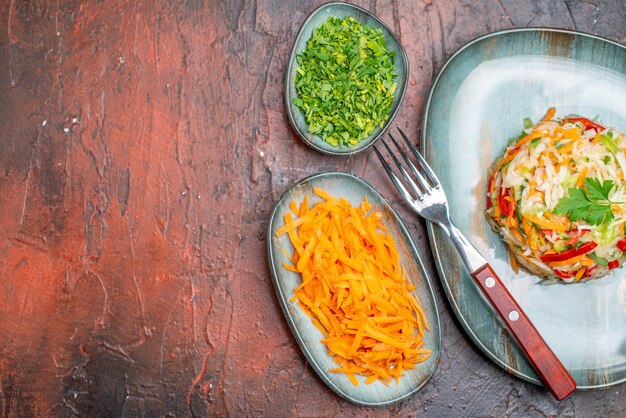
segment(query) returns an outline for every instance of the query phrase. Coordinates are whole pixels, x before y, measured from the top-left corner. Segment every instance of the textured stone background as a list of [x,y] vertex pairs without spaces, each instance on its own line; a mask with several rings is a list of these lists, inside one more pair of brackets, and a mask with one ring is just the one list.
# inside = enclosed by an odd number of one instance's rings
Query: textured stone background
[[[301,143],[289,127],[282,100],[285,64],[301,22],[321,2],[251,1],[126,1],[7,0],[0,2],[0,346],[0,417],[43,416],[374,416],[545,415],[620,416],[626,407],[626,386],[579,393],[559,404],[543,389],[515,379],[488,361],[461,331],[436,284],[443,326],[444,349],[437,373],[421,392],[393,408],[371,409],[353,406],[334,395],[307,365],[287,327],[274,294],[265,256],[267,218],[278,196],[298,178],[335,168],[362,176],[388,197],[406,220],[410,219],[370,152],[348,159],[322,156]],[[410,56],[411,82],[396,124],[417,137],[426,94],[443,61],[466,42],[480,35],[506,28],[547,26],[576,29],[626,43],[626,21],[622,1],[427,0],[423,1],[360,1],[356,3],[378,14],[401,38]],[[423,222],[413,222],[410,231],[424,252],[429,271],[435,275]]]

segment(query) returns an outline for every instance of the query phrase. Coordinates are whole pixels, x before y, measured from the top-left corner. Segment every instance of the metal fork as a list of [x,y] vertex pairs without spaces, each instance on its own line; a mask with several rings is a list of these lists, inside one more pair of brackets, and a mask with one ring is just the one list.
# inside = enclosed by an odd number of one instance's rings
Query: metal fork
[[[453,223],[450,218],[446,195],[437,176],[400,128],[397,128],[416,160],[421,172],[402,149],[393,136],[389,133],[390,138],[398,152],[393,151],[381,137],[381,141],[398,168],[404,180],[397,176],[375,145],[374,150],[390,178],[405,200],[416,213],[429,221],[440,225],[451,239],[474,280],[492,307],[507,326],[513,336],[541,379],[556,399],[561,400],[569,396],[576,388],[576,382],[548,346],[486,260]],[[400,155],[404,164],[399,159],[396,154]]]

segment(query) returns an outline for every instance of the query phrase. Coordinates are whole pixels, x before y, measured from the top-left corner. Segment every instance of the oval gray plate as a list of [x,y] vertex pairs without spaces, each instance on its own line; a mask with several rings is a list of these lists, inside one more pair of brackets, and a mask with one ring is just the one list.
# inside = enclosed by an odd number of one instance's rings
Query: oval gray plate
[[[425,112],[422,138],[427,158],[441,180],[449,198],[451,217],[488,260],[549,345],[572,375],[581,389],[606,387],[626,380],[626,270],[622,268],[601,279],[580,284],[547,286],[539,284],[539,279],[522,270],[517,276],[509,266],[507,251],[499,236],[492,231],[484,218],[486,181],[489,166],[504,150],[510,137],[518,135],[527,116],[537,122],[551,105],[556,107],[558,117],[572,113],[594,118],[597,114],[601,123],[626,131],[626,49],[621,45],[592,36],[561,30],[528,29],[495,33],[475,40],[458,51],[445,65],[432,88]],[[429,233],[438,268],[449,300],[462,325],[479,348],[499,366],[521,378],[539,384],[539,379],[523,355],[479,295],[469,275],[448,239],[440,229],[429,226]]]
[[[402,400],[416,392],[429,380],[439,363],[441,340],[441,333],[438,312],[431,284],[418,253],[405,227],[394,211],[372,186],[355,176],[339,172],[330,172],[312,176],[299,181],[281,196],[271,216],[268,229],[268,249],[269,265],[278,299],[290,328],[307,360],[322,380],[336,393],[346,399],[357,404],[369,406],[383,406]],[[314,187],[320,187],[335,196],[344,197],[354,205],[359,205],[365,197],[376,208],[380,209],[384,217],[384,223],[390,230],[398,247],[403,265],[406,269],[408,278],[416,287],[412,294],[419,300],[429,322],[430,330],[424,338],[425,347],[433,350],[431,357],[411,370],[407,370],[398,384],[392,382],[387,386],[378,381],[367,386],[359,375],[360,386],[354,386],[343,373],[332,373],[327,370],[337,367],[321,341],[323,336],[297,304],[289,301],[296,286],[302,282],[299,274],[285,270],[281,264],[290,262],[280,248],[291,254],[294,250],[286,233],[276,238],[276,232],[284,223],[284,215],[289,209],[290,201],[303,202],[305,194],[309,196],[310,206],[320,200],[312,191]]]
[[[346,155],[358,153],[369,147],[383,134],[395,117],[406,92],[409,71],[408,60],[405,50],[396,36],[381,20],[366,10],[348,3],[332,2],[323,5],[312,12],[303,24],[296,38],[289,61],[285,83],[285,103],[289,119],[295,130],[304,142],[313,148],[323,153],[333,155]],[[394,100],[387,119],[382,128],[377,127],[371,135],[355,146],[347,147],[335,147],[325,142],[318,136],[309,132],[305,118],[301,111],[293,102],[293,98],[297,97],[295,82],[297,64],[296,55],[302,52],[311,36],[314,29],[326,21],[331,16],[342,18],[350,17],[373,28],[381,29],[389,51],[395,52],[395,62],[398,86],[394,94]]]

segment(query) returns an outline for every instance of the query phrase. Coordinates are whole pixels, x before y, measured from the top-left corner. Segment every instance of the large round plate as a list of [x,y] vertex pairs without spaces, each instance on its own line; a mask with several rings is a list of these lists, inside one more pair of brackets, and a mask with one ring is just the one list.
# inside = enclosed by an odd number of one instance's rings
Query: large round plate
[[[373,406],[383,406],[402,400],[419,390],[433,374],[439,362],[441,339],[438,312],[431,284],[418,253],[406,228],[393,210],[374,188],[356,176],[339,172],[331,172],[312,176],[298,182],[282,195],[272,213],[268,229],[268,247],[269,265],[278,299],[293,334],[309,363],[324,382],[335,392],[349,401],[362,405]],[[294,201],[300,204],[307,195],[311,206],[320,200],[313,192],[313,187],[320,187],[336,197],[344,197],[354,206],[360,205],[364,198],[383,214],[383,221],[393,236],[401,256],[401,261],[407,272],[407,278],[417,287],[412,293],[420,302],[430,326],[430,331],[425,334],[424,341],[425,348],[432,349],[432,355],[424,362],[419,364],[412,370],[407,370],[398,383],[392,382],[387,386],[378,381],[367,386],[361,376],[357,376],[360,382],[359,386],[353,386],[345,374],[328,372],[337,367],[321,341],[323,335],[312,323],[309,317],[298,307],[297,302],[290,302],[295,287],[302,282],[300,275],[284,269],[282,265],[290,262],[282,249],[290,254],[294,251],[287,234],[276,237],[276,232],[284,223],[284,215],[289,209],[290,202]]]
[[[528,29],[495,33],[475,40],[458,51],[444,67],[432,88],[426,109],[422,135],[426,156],[441,180],[449,198],[451,216],[462,230],[485,256],[547,342],[575,379],[579,388],[600,388],[626,381],[626,270],[620,269],[602,279],[581,284],[545,286],[535,277],[526,272],[514,273],[508,262],[507,250],[497,234],[491,231],[484,217],[487,172],[492,163],[505,149],[508,139],[518,135],[527,115],[535,121],[542,117],[550,106],[556,106],[558,116],[577,114],[599,119],[603,124],[626,132],[626,49],[621,45],[592,36],[563,30]],[[448,239],[440,229],[430,227],[429,233],[439,272],[452,307],[464,328],[480,349],[497,364],[519,377],[538,384],[539,379],[511,338],[482,299]]]

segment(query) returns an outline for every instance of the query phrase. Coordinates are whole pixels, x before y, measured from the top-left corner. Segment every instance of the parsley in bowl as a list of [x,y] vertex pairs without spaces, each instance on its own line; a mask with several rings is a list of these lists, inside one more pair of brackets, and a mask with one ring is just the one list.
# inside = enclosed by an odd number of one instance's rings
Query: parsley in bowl
[[338,155],[355,153],[368,147],[380,136],[396,114],[405,92],[408,69],[408,61],[403,48],[393,33],[377,18],[361,8],[343,3],[331,3],[316,10],[305,22],[295,43],[287,74],[286,100],[290,121],[299,135],[307,144],[324,153]]

